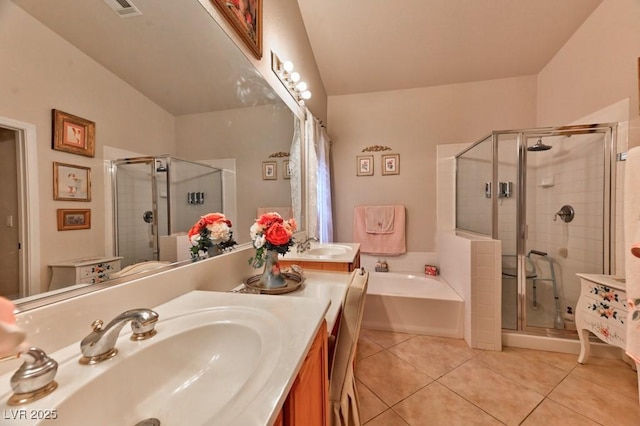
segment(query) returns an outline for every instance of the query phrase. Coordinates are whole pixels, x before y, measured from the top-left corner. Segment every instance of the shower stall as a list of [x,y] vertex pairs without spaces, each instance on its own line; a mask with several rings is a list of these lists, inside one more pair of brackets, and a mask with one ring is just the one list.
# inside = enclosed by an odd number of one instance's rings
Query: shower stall
[[575,335],[573,314],[580,292],[580,283],[576,273],[614,274],[615,162],[616,124],[590,124],[563,127],[497,131],[475,143],[456,156],[456,228],[486,235],[502,241],[502,330],[542,335],[565,336]]
[[112,179],[114,218],[114,244],[117,256],[122,256],[122,267],[146,261],[161,260],[160,245],[160,237],[187,232],[199,217],[210,212],[224,212],[222,170],[204,164],[183,160],[168,156],[141,157],[113,160],[111,165]]

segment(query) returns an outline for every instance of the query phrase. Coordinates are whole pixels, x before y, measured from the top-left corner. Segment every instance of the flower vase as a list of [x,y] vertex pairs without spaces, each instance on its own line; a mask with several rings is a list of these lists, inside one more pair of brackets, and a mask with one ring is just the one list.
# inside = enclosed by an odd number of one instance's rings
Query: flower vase
[[281,274],[278,259],[278,252],[274,250],[267,250],[266,253],[265,265],[264,270],[260,279],[260,283],[264,288],[271,289],[285,287],[286,285],[285,277]]
[[219,245],[215,244],[207,248],[208,258],[214,257],[219,255],[223,252]]

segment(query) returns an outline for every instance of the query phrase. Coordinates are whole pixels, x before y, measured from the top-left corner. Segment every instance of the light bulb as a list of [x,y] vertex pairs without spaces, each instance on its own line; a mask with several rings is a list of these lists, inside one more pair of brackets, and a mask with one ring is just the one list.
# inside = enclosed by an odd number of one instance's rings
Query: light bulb
[[307,90],[307,86],[306,82],[301,82],[296,85],[296,90],[303,92]]
[[285,61],[283,64],[283,68],[286,72],[290,72],[293,70],[294,66],[292,62],[290,61]]
[[300,79],[301,78],[299,73],[297,72],[293,72],[292,74],[291,72],[290,79],[291,79],[293,83],[297,83]]
[[307,90],[301,93],[302,100],[303,99],[307,100],[311,98],[312,95],[310,91]]

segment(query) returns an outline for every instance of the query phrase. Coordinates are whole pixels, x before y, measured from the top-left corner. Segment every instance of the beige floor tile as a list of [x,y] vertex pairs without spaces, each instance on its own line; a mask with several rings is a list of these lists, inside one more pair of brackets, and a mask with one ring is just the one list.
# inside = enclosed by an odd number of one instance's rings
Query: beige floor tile
[[366,423],[366,426],[415,426],[413,425],[409,425],[397,414],[393,410],[389,409],[372,420]]
[[522,424],[522,426],[551,426],[555,425],[570,426],[598,426],[599,423],[594,422],[583,416],[549,399],[545,399],[529,416]]
[[604,387],[574,376],[570,374],[549,396],[550,399],[581,414],[590,419],[604,425],[627,426],[638,426],[640,422],[640,407],[637,399],[628,397],[616,392],[614,388],[608,386]]
[[520,353],[523,357],[547,363],[568,372],[575,368],[577,364],[578,354],[571,354],[555,352],[530,349],[509,347],[510,350]]
[[389,408],[389,407],[364,385],[360,381],[356,380],[356,386],[360,407],[361,422],[365,422],[377,416]]
[[424,425],[435,426],[459,426],[502,425],[502,423],[479,408],[437,382],[433,382],[394,406],[393,410],[399,414],[406,422],[412,426]]
[[361,329],[360,335],[371,340],[386,349],[397,344],[402,342],[415,336],[416,335],[411,334],[367,329]]
[[384,348],[380,345],[368,338],[361,335],[358,340],[357,349],[357,359],[362,359],[384,350]]
[[511,425],[517,425],[526,418],[529,413],[543,400],[544,396],[538,393],[522,387],[522,386],[487,368],[474,358],[438,380],[442,384],[506,424]]
[[431,377],[436,379],[451,371],[454,368],[483,352],[475,349],[469,348],[465,341],[461,339],[451,339],[438,337],[422,336],[416,336],[397,345],[388,350],[390,351]]
[[626,363],[613,360],[600,359],[595,364],[591,362],[592,358],[590,358],[588,363],[583,365],[579,365],[571,372],[571,376],[583,379],[588,381],[613,390],[631,398],[638,400],[638,386],[637,373]]
[[391,406],[415,392],[432,381],[430,377],[388,351],[384,351],[361,360],[356,364],[356,377],[387,405]]
[[534,358],[522,356],[522,352],[514,351],[510,348],[504,348],[504,351],[487,351],[474,358],[484,366],[521,385],[542,395],[548,395],[566,376],[568,372]]

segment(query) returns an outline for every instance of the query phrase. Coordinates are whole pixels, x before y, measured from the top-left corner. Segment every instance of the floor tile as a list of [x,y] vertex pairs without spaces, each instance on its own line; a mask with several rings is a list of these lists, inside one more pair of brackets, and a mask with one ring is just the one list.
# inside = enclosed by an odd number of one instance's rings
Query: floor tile
[[478,360],[472,359],[437,381],[482,409],[499,420],[509,425],[517,425],[524,420],[531,411],[543,400],[544,396],[528,389],[483,366]]
[[374,330],[366,329],[362,329],[360,335],[371,340],[384,348],[388,348],[416,336],[412,334],[391,332],[387,331]]
[[415,392],[432,381],[430,377],[388,351],[384,351],[361,360],[356,365],[356,377],[387,405],[391,406]]
[[357,359],[362,359],[384,350],[382,346],[370,339],[361,335],[358,340],[357,349],[357,353],[356,355]]
[[465,341],[461,339],[451,339],[438,337],[422,336],[416,336],[397,345],[388,350],[436,380],[437,379],[468,360],[482,352],[481,351],[469,348]]
[[640,407],[637,399],[624,396],[608,386],[604,387],[574,376],[571,374],[549,395],[549,399],[580,413],[586,417],[604,425],[627,426],[638,426],[640,422]]
[[366,426],[416,426],[414,425],[409,425],[397,414],[393,410],[389,409],[383,413],[372,420],[366,423]]
[[358,380],[356,380],[356,388],[360,405],[360,412],[361,420],[363,423],[377,416],[389,408],[385,403],[381,400],[363,384]]
[[502,425],[502,423],[479,408],[437,382],[433,382],[394,406],[393,410],[399,414],[411,426],[423,425],[436,426],[458,426]]
[[569,372],[578,365],[578,354],[573,354],[563,353],[521,348],[508,347],[509,350],[517,352],[527,359],[532,359],[552,365],[565,371]]
[[555,425],[570,426],[598,426],[599,423],[594,422],[572,410],[561,405],[549,399],[545,399],[527,418],[522,424],[522,426],[551,426]]
[[514,351],[507,347],[500,351],[487,351],[474,358],[484,366],[525,387],[538,393],[546,396],[565,378],[568,372],[534,358],[522,356],[521,352]]
[[638,385],[637,374],[630,366],[623,362],[619,363],[615,360],[600,359],[594,363],[590,362],[583,365],[579,365],[572,371],[571,375],[614,390],[628,397],[638,400]]

